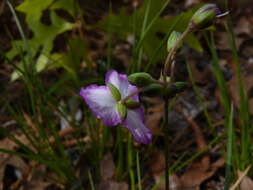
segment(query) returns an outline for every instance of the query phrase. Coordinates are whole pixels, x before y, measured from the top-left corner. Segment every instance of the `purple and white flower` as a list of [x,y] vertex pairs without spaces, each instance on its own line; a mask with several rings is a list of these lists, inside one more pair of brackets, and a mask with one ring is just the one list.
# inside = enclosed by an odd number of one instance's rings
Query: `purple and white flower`
[[[152,139],[152,135],[151,130],[144,125],[144,111],[142,107],[137,108],[133,109],[127,109],[126,117],[122,118],[116,108],[120,101],[115,100],[107,84],[113,84],[119,91],[121,96],[121,100],[123,99],[138,89],[136,86],[130,84],[128,80],[127,75],[121,74],[114,70],[111,70],[106,73],[105,81],[106,85],[99,86],[94,84],[87,87],[81,89],[80,94],[84,99],[87,104],[91,110],[97,118],[102,119],[105,125],[110,126],[115,126],[121,124],[125,127],[131,132],[133,136],[135,141],[145,144],[149,144]],[[139,95],[137,94],[133,96],[131,98],[134,102],[139,102]]]

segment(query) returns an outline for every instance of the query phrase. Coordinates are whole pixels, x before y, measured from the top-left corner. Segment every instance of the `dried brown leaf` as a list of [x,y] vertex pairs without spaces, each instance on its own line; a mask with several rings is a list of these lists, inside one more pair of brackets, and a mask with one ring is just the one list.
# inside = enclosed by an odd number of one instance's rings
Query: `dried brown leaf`
[[252,190],[253,188],[253,183],[252,179],[247,176],[244,176],[244,177],[241,182],[240,186],[240,190]]
[[151,174],[155,177],[157,176],[160,177],[164,175],[165,163],[165,157],[163,152],[157,149],[155,149],[152,154],[151,157],[149,165],[150,165]]
[[115,172],[115,165],[113,161],[113,158],[111,153],[107,153],[104,157],[100,164],[101,168],[100,171],[101,169],[100,173],[101,171],[101,177],[103,181],[108,181],[106,180],[112,179]]
[[148,112],[145,123],[148,128],[151,129],[153,134],[158,135],[162,135],[162,132],[160,126],[161,119],[163,118],[164,112],[164,107],[163,103],[159,102],[153,106],[149,108],[147,112]]
[[98,187],[98,190],[128,190],[128,184],[124,182],[118,182],[114,181],[113,177],[115,173],[115,165],[113,159],[113,157],[111,153],[107,153],[104,157],[100,164],[101,168],[100,167],[101,178],[101,182]]
[[98,190],[128,190],[128,184],[124,182],[116,182],[109,180],[111,181],[104,181],[99,185]]
[[[224,160],[225,159],[221,158],[215,162],[211,164],[209,168],[206,168],[202,161],[193,163],[180,178],[180,188],[198,190],[200,185],[206,180],[212,176],[214,175],[218,168],[222,167],[224,164]],[[205,161],[204,163],[205,165]]]
[[[250,165],[243,171],[238,171],[238,178],[234,184],[230,187],[230,190],[236,190],[239,185],[241,185],[241,183],[247,175],[248,171],[250,170],[251,166]],[[245,186],[246,188],[246,184],[245,182]]]
[[241,17],[237,23],[236,27],[235,28],[235,34],[240,35],[240,34],[244,34],[251,35],[253,31],[253,27],[252,23],[253,24],[250,19],[244,16],[242,17]]

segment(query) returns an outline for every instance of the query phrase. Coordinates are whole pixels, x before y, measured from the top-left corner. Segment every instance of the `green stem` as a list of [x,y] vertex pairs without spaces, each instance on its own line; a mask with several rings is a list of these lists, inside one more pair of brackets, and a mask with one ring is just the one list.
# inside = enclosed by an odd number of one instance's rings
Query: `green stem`
[[164,141],[165,139],[165,189],[168,190],[169,190],[169,171],[168,173],[169,169],[169,143],[168,122],[168,116],[169,102],[167,98],[165,96],[164,100],[165,102],[164,107],[165,113],[164,120],[164,124],[163,128],[165,133]]
[[167,73],[169,69],[169,67],[170,67],[175,55],[177,49],[180,44],[191,31],[192,33],[193,28],[192,24],[189,24],[186,29],[182,34],[179,39],[175,42],[175,44],[170,51],[165,61],[165,63],[163,73],[163,81],[166,82],[166,79]]
[[136,152],[136,158],[137,172],[138,186],[138,190],[142,190],[141,178],[140,163],[139,156],[139,152]]
[[117,145],[118,154],[117,169],[117,171],[116,171],[118,179],[120,179],[122,177],[124,162],[124,155],[123,150],[124,150],[122,138],[122,131],[120,127],[118,127],[117,130],[117,143],[116,147]]
[[131,190],[135,190],[135,177],[133,169],[133,151],[134,153],[132,138],[129,132],[128,136],[127,153],[128,169],[130,180],[130,188]]
[[[167,73],[169,69],[169,67],[173,67],[173,63],[175,54],[178,47],[183,41],[188,34],[194,30],[194,25],[193,27],[192,23],[189,23],[186,29],[175,43],[174,45],[170,51],[166,59],[163,72],[163,82],[165,85],[165,92],[166,92],[169,85],[170,83],[171,85],[172,80],[167,81]],[[164,99],[164,108],[165,112],[164,119],[164,123],[163,127],[165,134],[164,138],[165,144],[165,189],[168,190],[169,190],[169,134],[168,128],[169,129],[168,117],[169,101],[165,94]],[[173,68],[170,68],[171,76],[171,80],[173,77]]]

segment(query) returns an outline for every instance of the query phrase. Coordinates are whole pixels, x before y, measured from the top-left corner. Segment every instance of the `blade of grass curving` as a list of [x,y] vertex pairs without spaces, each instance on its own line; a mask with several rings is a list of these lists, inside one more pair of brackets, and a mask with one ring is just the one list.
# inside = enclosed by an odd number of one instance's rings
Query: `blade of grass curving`
[[[27,51],[29,60],[28,60],[31,64],[32,62],[32,55],[31,50],[29,46],[29,43],[24,33],[23,29],[19,20],[13,7],[11,3],[8,0],[6,1],[9,8],[13,16],[15,21],[18,28],[18,30],[20,34],[24,44],[25,51]],[[25,68],[27,72],[28,70],[28,66],[25,61],[24,64],[24,70]]]
[[[235,36],[233,31],[231,15],[229,14],[227,17],[227,22],[225,25],[226,30],[229,35],[229,41],[231,49],[233,54],[236,72],[236,79],[237,81],[240,100],[239,113],[240,117],[241,133],[241,156],[240,169],[243,170],[250,164],[251,150],[251,145],[250,147],[251,141],[252,125],[250,120],[249,101],[244,89],[245,89],[242,79],[241,73],[241,67],[239,55],[236,47]],[[226,0],[226,8],[228,11],[228,1]]]
[[155,22],[159,17],[163,11],[164,11],[168,4],[169,4],[170,0],[167,0],[163,5],[161,8],[153,18],[150,22],[149,24],[145,29],[145,31],[143,31],[142,38],[141,37],[136,47],[137,50],[140,49],[143,42],[147,34]]
[[[143,21],[142,26],[140,38],[141,40],[144,36],[144,33],[146,28],[149,15],[150,10],[151,0],[148,0],[147,7],[146,7]],[[137,64],[137,71],[140,71],[141,67],[142,58],[143,54],[143,47],[139,48],[141,49],[137,49],[138,53]]]
[[[16,24],[18,28],[20,34],[23,41],[24,47],[25,52],[26,50],[28,57],[28,61],[23,55],[23,53],[20,54],[22,58],[23,56],[22,62],[22,66],[24,70],[24,77],[26,84],[28,92],[29,92],[32,109],[32,112],[35,113],[35,99],[33,91],[33,84],[35,81],[34,70],[35,70],[33,62],[32,55],[28,40],[27,39],[25,35],[24,31],[13,7],[11,3],[7,0],[7,4],[10,9],[13,16]],[[34,85],[38,87],[39,87],[39,84]],[[28,66],[29,64],[30,68],[29,70]],[[37,79],[36,80],[37,82]]]
[[[21,73],[21,76],[25,76],[25,72],[19,67],[10,60],[5,56],[3,57],[5,61],[9,64],[16,70],[20,73]],[[20,55],[22,55],[21,50],[20,51]],[[16,49],[19,49],[17,48],[19,47],[15,46]]]
[[[24,118],[22,116],[22,111],[20,111],[18,107],[16,112],[14,109],[15,109],[15,108],[11,106],[8,103],[7,105],[7,109],[17,123],[19,127],[21,130],[21,131],[26,137],[34,148],[37,150],[39,149],[36,138],[33,133],[29,133],[29,129],[30,127],[24,122]],[[11,139],[14,141],[15,143],[15,139]],[[12,136],[11,134],[8,135]],[[22,144],[17,144],[20,145]]]
[[211,39],[208,38],[206,34],[205,37],[205,38],[212,55],[212,61],[213,71],[221,93],[221,101],[225,111],[226,116],[229,116],[230,112],[230,99],[229,97],[227,88],[223,74],[218,61],[218,57],[215,46],[214,41],[213,35],[211,32]]
[[8,6],[9,7],[11,12],[13,16],[17,26],[22,39],[24,43],[25,50],[30,54],[29,57],[31,54],[28,41],[24,33],[23,29],[17,16],[13,7],[11,3],[8,0],[6,1]]
[[141,175],[140,162],[139,153],[137,150],[136,155],[136,161],[137,171],[137,175],[138,189],[141,190],[142,190],[142,184]]
[[90,171],[88,171],[88,176],[90,184],[91,190],[95,190],[95,187],[93,179]]
[[183,163],[183,160],[186,159],[186,156],[189,155],[189,151],[187,150],[188,151],[184,151],[171,166],[169,170],[169,173],[172,174],[176,172],[176,168],[182,163]]
[[232,178],[232,174],[233,158],[233,154],[237,154],[235,153],[233,153],[233,148],[235,139],[234,136],[234,131],[233,118],[234,112],[233,105],[231,105],[231,112],[230,112],[228,124],[227,129],[227,150],[226,163],[225,180],[224,186],[224,190],[229,190],[230,185]]
[[[134,57],[133,64],[131,67],[130,71],[133,72],[134,72],[139,68],[137,67],[141,68],[141,66],[142,50],[141,52],[143,42],[148,32],[149,32],[153,25],[159,17],[161,14],[163,12],[170,1],[171,0],[168,0],[164,3],[160,9],[151,20],[147,26],[147,22],[148,16],[150,9],[151,8],[147,8],[151,5],[148,4],[151,4],[151,0],[149,0],[146,10],[145,11],[145,17],[143,23],[141,32],[140,37],[140,38],[134,48],[133,53]],[[135,58],[137,57],[137,63],[135,59]],[[136,34],[135,32],[134,34]]]
[[[100,141],[101,134],[100,131],[101,127],[104,127],[102,123],[93,117],[90,117],[90,113],[91,114],[87,109],[85,115],[86,116],[88,116],[85,118],[88,118],[85,123],[87,127],[86,128],[86,132],[88,137],[90,137],[91,141],[90,145],[92,148],[90,153],[92,164],[94,164],[95,167],[96,165],[95,171],[94,171],[96,175],[94,176],[98,176],[100,172],[100,162],[102,158],[99,156],[101,156],[100,143],[101,139]],[[96,126],[98,127],[93,127]]]

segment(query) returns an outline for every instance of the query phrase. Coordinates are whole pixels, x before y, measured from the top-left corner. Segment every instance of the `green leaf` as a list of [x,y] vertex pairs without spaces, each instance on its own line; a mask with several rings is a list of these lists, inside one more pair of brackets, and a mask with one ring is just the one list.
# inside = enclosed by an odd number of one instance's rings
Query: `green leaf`
[[75,9],[74,4],[74,0],[59,0],[57,1],[53,4],[50,6],[50,10],[61,9],[66,11],[72,16],[74,16],[74,11]]
[[49,69],[62,68],[66,70],[66,71],[74,76],[76,76],[75,74],[75,70],[73,70],[73,67],[71,65],[71,60],[69,56],[65,54],[58,53],[54,53],[51,55],[51,59],[52,65],[51,63]]
[[41,71],[44,69],[49,61],[48,57],[42,54],[41,54],[37,60],[36,69],[36,71],[40,72]]
[[[68,4],[63,5],[62,3],[66,0],[62,0],[54,2],[53,0],[26,0],[15,9],[24,13],[25,13],[26,17],[26,22],[34,34],[32,38],[28,40],[31,51],[32,57],[35,57],[39,50],[40,53],[37,59],[35,68],[38,72],[43,70],[49,62],[50,55],[53,48],[53,41],[58,35],[70,30],[74,27],[74,24],[67,22],[57,15],[54,11],[50,11],[49,13],[51,24],[47,25],[41,23],[41,19],[43,11],[49,8],[54,9],[62,8],[66,10],[72,14],[73,12],[73,0],[69,0]],[[7,54],[8,58],[13,58],[22,52],[22,46],[20,47],[21,41],[14,41],[12,48]],[[14,71],[11,78],[14,80],[18,78],[17,71]]]
[[[68,48],[68,52],[60,53],[55,53],[51,54],[51,61],[50,68],[55,68],[62,67],[68,72],[75,74],[75,72],[79,71],[80,69],[80,62],[83,60],[88,60],[88,53],[87,55],[88,50],[87,43],[82,38],[78,37],[77,38],[71,39],[69,39]],[[88,61],[85,62],[89,68],[89,63]]]
[[121,94],[119,90],[116,88],[118,87],[116,87],[111,83],[107,83],[108,88],[109,87],[111,94],[116,101],[120,101],[121,99]]
[[[170,35],[167,42],[167,50],[168,52],[174,47],[176,42],[177,42],[181,35],[182,34],[176,31],[173,31]],[[181,44],[180,45],[181,47]]]
[[127,116],[127,110],[126,106],[120,103],[116,104],[116,109],[119,114],[121,119],[124,120],[125,120],[125,119]]
[[193,49],[199,52],[203,52],[203,49],[201,45],[199,40],[192,34],[190,34],[186,37],[185,42],[186,44]]
[[52,5],[53,0],[26,0],[16,8],[17,10],[26,14],[27,21],[28,20],[39,20],[42,14],[42,11],[46,9],[51,3]]
[[[183,32],[186,28],[192,16],[195,11],[199,6],[197,6],[191,9],[186,12],[182,13],[176,17],[180,17],[180,19],[178,23],[176,25],[174,30],[181,32]],[[203,51],[202,47],[199,41],[194,34],[189,34],[186,38],[184,42],[190,47],[195,50],[201,52]],[[173,19],[175,19],[174,17]]]

